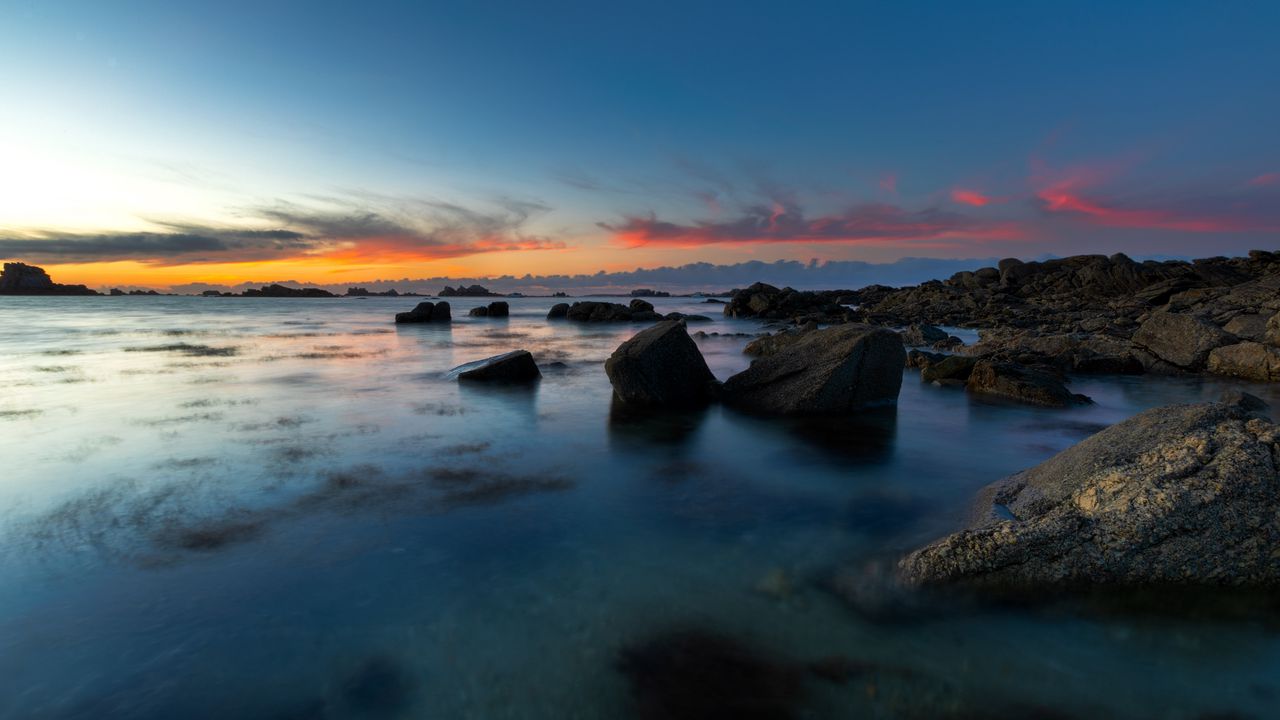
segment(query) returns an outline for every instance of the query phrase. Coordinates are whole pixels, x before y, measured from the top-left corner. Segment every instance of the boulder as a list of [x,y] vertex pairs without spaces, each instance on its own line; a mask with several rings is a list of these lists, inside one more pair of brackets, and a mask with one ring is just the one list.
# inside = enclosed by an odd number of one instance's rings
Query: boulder
[[1268,344],[1274,346],[1280,346],[1280,311],[1269,318],[1265,326],[1264,341]]
[[397,313],[394,321],[399,324],[412,323],[451,323],[451,312],[449,303],[445,302],[434,303],[425,301],[419,303],[412,311]]
[[469,311],[469,315],[475,317],[509,317],[509,307],[507,302],[503,301],[490,302],[487,306],[480,306],[473,308]]
[[900,389],[906,354],[899,335],[888,329],[859,324],[849,324],[803,333],[795,342],[753,362],[748,369],[732,377],[725,383],[723,396],[726,403],[744,410],[766,414],[793,415],[827,415],[848,413],[863,407],[895,403]]
[[547,319],[555,319],[566,318],[568,312],[570,308],[569,303],[556,303],[549,311],[547,315]]
[[631,300],[628,307],[634,312],[654,312],[654,306],[650,303],[644,300],[637,298]]
[[617,399],[629,405],[660,408],[690,407],[705,404],[713,398],[716,382],[696,344],[689,336],[685,325],[678,321],[664,321],[638,333],[618,347],[604,365]]
[[976,394],[997,396],[1030,404],[1052,407],[1065,407],[1076,404],[1085,404],[1091,402],[1088,397],[1071,393],[1059,378],[1048,371],[1012,363],[987,360],[978,360],[972,365],[966,381],[966,389]]
[[1264,342],[1267,332],[1268,316],[1255,313],[1245,313],[1234,317],[1222,327],[1225,331],[1243,340],[1248,340],[1258,342]]
[[574,302],[567,310],[565,317],[570,320],[582,322],[627,322],[633,320],[633,311],[627,306],[615,303],[592,301]]
[[1244,342],[1216,348],[1210,352],[1206,369],[1211,373],[1263,382],[1280,381],[1280,349],[1255,342]]
[[448,373],[447,377],[463,381],[482,381],[496,383],[523,383],[535,381],[541,378],[541,374],[530,352],[523,350],[514,351],[458,366]]
[[952,355],[922,367],[921,376],[922,381],[926,382],[944,384],[963,384],[968,381],[977,362],[976,358]]
[[923,369],[942,361],[950,356],[916,349],[912,349],[907,352],[906,361],[906,367],[911,368]]
[[1276,469],[1280,429],[1261,414],[1266,404],[1244,393],[1234,393],[1222,402],[1154,408],[1099,432],[1041,464],[990,485],[980,492],[966,528],[907,555],[899,564],[900,577],[911,585],[938,586],[962,585],[990,591],[1045,594],[1065,589],[1110,586],[1226,585],[1277,587],[1280,577],[1280,475]]
[[471,309],[468,314],[473,317],[487,317],[489,314],[489,310],[487,306],[479,306]]
[[920,347],[929,346],[939,342],[947,341],[949,337],[947,333],[934,326],[925,324],[913,324],[902,332],[903,344],[912,347]]
[[1153,312],[1134,334],[1132,340],[1135,345],[1176,368],[1188,371],[1197,371],[1203,369],[1210,353],[1214,348],[1234,342],[1234,338],[1223,330],[1193,315],[1183,313]]

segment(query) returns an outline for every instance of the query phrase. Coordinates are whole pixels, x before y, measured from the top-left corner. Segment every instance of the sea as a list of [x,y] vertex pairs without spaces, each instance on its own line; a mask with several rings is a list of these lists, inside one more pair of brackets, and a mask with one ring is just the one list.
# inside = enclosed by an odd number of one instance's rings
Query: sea
[[[963,599],[902,610],[893,598],[863,603],[847,586],[884,575],[901,554],[957,528],[975,491],[1149,407],[1214,399],[1235,383],[1200,378],[1074,377],[1070,387],[1096,403],[1062,410],[1020,406],[921,383],[918,370],[905,369],[898,407],[836,420],[796,421],[745,416],[719,406],[677,415],[639,416],[614,405],[603,361],[642,324],[580,324],[545,319],[556,298],[513,298],[508,319],[467,316],[489,298],[451,298],[452,325],[394,325],[392,318],[419,298],[0,297],[0,718],[612,718],[693,717],[682,694],[743,703],[714,717],[845,718],[1280,718],[1280,624],[1264,609],[1137,609],[1093,604],[986,605]],[[689,328],[714,374],[722,380],[750,365],[743,345],[769,328],[759,321],[723,318],[720,305],[693,298],[658,298],[657,311],[706,314]],[[530,388],[466,384],[444,377],[456,365],[518,349],[532,351],[544,377]],[[776,705],[751,705],[776,674],[785,690]],[[1243,385],[1278,408],[1278,389]]]

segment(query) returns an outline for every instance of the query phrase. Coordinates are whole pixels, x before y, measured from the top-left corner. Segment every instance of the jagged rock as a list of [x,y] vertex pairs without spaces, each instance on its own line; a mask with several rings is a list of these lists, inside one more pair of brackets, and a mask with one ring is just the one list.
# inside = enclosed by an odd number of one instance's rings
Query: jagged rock
[[547,319],[557,319],[566,318],[568,312],[570,308],[569,303],[557,303],[548,311]]
[[259,289],[249,288],[242,293],[244,297],[302,298],[331,298],[337,296],[326,290],[319,288],[293,288],[277,284],[272,284]]
[[1059,379],[1049,372],[1012,363],[981,360],[972,365],[965,386],[973,393],[998,396],[1031,404],[1052,407],[1063,407],[1091,402],[1087,396],[1072,394]]
[[756,283],[745,289],[736,291],[724,309],[725,316],[730,317],[792,320],[810,316],[828,321],[844,321],[854,316],[852,312],[837,301],[848,295],[858,296],[848,291],[823,291],[819,292],[799,291],[789,288],[780,289],[764,283]]
[[899,334],[887,329],[855,324],[848,324],[804,333],[794,343],[770,355],[755,360],[749,368],[725,381],[723,397],[726,403],[745,410],[768,414],[795,415],[844,414],[863,407],[895,403],[899,393],[906,356]]
[[904,345],[911,347],[929,346],[942,341],[946,341],[949,337],[947,333],[934,326],[926,324],[911,324],[902,334]]
[[[576,302],[566,308],[564,317],[570,320],[581,322],[613,322],[656,321],[664,318],[653,310],[651,305],[643,300],[636,299],[631,301],[632,307],[615,303],[596,301],[586,301]],[[554,313],[559,305],[552,309]]]
[[448,377],[464,381],[482,381],[496,383],[523,383],[535,381],[541,378],[541,374],[530,352],[523,350],[517,350],[459,366],[448,373]]
[[1207,370],[1211,373],[1263,382],[1280,381],[1280,349],[1252,341],[1218,347],[1210,352],[1207,363]]
[[498,293],[492,292],[480,285],[473,285],[464,287],[460,285],[456,288],[448,286],[444,287],[439,294],[440,297],[487,297],[502,296]]
[[394,321],[399,324],[416,323],[451,323],[451,310],[448,302],[424,302],[419,303],[412,311],[397,313]]
[[99,295],[96,291],[91,290],[83,285],[71,285],[55,284],[43,268],[16,262],[4,264],[0,276],[0,294],[7,295]]
[[1037,594],[1102,585],[1139,586],[1192,585],[1280,586],[1280,475],[1277,470],[1279,428],[1259,413],[1266,403],[1239,392],[1225,402],[1155,408],[1104,430],[1036,466],[988,486],[978,496],[967,528],[912,553],[900,562],[900,577],[911,585],[965,585],[987,590]]
[[1182,370],[1195,371],[1203,369],[1210,352],[1215,348],[1234,341],[1233,337],[1219,328],[1197,317],[1182,313],[1155,312],[1138,328],[1133,337],[1133,343],[1166,363]]
[[703,405],[713,398],[716,382],[696,344],[689,336],[685,325],[678,321],[664,321],[638,333],[618,347],[604,365],[617,399],[630,405],[660,408],[676,408]]

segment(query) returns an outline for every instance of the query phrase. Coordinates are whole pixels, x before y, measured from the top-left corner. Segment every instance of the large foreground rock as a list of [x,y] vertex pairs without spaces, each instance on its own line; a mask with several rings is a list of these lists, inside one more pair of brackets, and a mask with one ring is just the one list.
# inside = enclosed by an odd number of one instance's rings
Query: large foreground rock
[[1218,403],[1170,406],[1152,409],[1102,431],[1037,466],[990,485],[980,493],[968,528],[915,551],[900,562],[901,578],[913,585],[968,585],[983,589],[1035,594],[1062,588],[1114,585],[1137,586],[1177,584],[1280,586],[1280,475],[1277,471],[1279,428],[1259,413],[1266,407],[1259,399],[1239,393]]
[[793,342],[771,354],[754,361],[749,368],[726,381],[723,394],[725,402],[742,409],[766,414],[799,415],[843,414],[862,407],[895,403],[899,393],[906,356],[900,336],[891,330],[858,324],[848,324],[804,333]]
[[626,404],[647,407],[691,407],[705,404],[713,397],[716,381],[694,341],[689,337],[685,325],[680,321],[666,320],[638,333],[618,347],[604,365],[617,398]]
[[448,302],[420,302],[412,311],[397,313],[394,321],[399,324],[414,323],[451,323],[451,309]]
[[526,350],[517,350],[459,366],[448,373],[448,377],[464,381],[482,381],[498,383],[520,383],[536,381],[541,378],[541,374],[530,352]]

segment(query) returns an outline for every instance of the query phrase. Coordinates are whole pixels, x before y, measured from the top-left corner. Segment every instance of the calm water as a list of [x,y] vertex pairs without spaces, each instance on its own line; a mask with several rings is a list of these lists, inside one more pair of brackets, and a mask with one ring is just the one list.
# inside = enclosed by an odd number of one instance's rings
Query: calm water
[[[1280,699],[1280,639],[1259,622],[1102,617],[1008,609],[885,623],[858,613],[825,589],[834,572],[900,552],[949,529],[975,488],[1046,458],[1100,428],[1151,406],[1216,397],[1222,385],[1188,380],[1113,378],[1078,380],[1072,387],[1097,399],[1095,407],[1055,411],[977,402],[957,391],[924,385],[908,370],[896,415],[856,424],[815,426],[756,420],[719,409],[655,424],[612,415],[602,361],[639,326],[581,326],[543,319],[553,299],[515,299],[507,321],[465,317],[476,301],[456,299],[452,328],[392,325],[392,313],[413,307],[414,299],[318,300],[132,298],[0,298],[0,718],[368,717],[487,718],[619,718],[633,714],[632,695],[616,661],[621,649],[676,629],[721,632],[793,661],[840,655],[893,669],[874,682],[806,683],[803,717],[931,717],[927,709],[1033,703],[1093,717],[1184,718],[1230,711],[1271,718]],[[521,347],[533,352],[546,376],[534,391],[465,387],[441,378],[454,365]],[[721,380],[747,365],[741,335],[701,339],[700,348]],[[709,313],[708,332],[758,333],[756,322],[723,320],[718,305],[658,299],[658,309]]]

